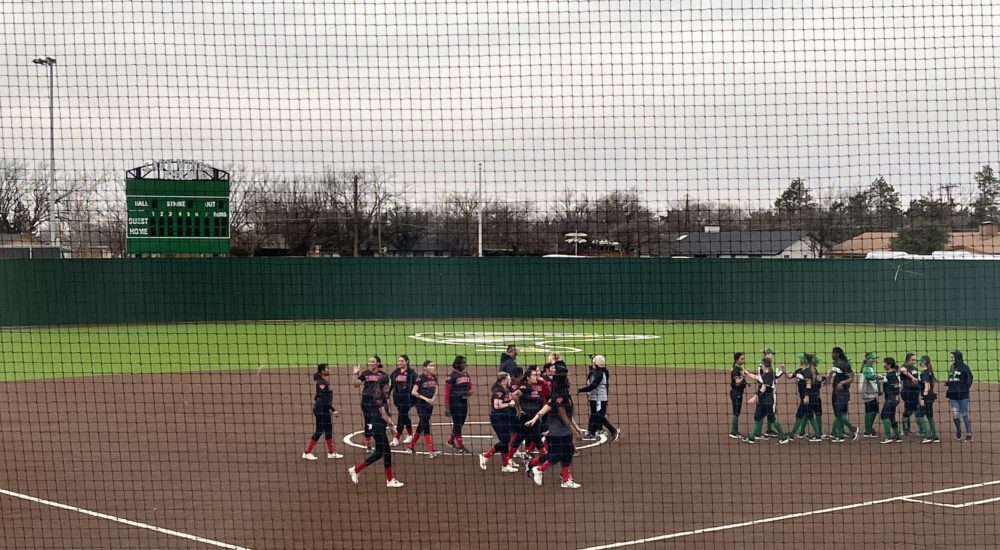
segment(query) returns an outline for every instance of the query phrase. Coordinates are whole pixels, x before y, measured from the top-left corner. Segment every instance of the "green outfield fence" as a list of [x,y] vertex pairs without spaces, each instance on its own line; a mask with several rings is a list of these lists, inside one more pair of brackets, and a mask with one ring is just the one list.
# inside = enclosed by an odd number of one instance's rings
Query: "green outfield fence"
[[[605,259],[519,258],[236,258],[124,260],[21,260],[0,263],[1,326],[277,320],[534,318],[753,321],[768,323],[803,323],[902,324],[1000,328],[1000,288],[982,282],[1000,280],[1000,263],[981,261],[845,260]],[[883,303],[907,304],[905,311],[869,306]]]
[[968,0],[693,2],[638,0],[169,0],[28,2],[0,1],[0,549],[133,548],[506,550],[996,548],[1000,539],[1000,87],[1000,3]]

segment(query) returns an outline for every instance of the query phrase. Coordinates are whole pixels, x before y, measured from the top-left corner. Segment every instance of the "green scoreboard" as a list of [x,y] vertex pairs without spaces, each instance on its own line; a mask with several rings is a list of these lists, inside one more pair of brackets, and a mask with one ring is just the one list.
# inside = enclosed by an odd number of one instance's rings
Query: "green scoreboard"
[[228,173],[191,161],[168,161],[129,170],[126,185],[127,215],[126,254],[228,254],[230,250],[230,186]]

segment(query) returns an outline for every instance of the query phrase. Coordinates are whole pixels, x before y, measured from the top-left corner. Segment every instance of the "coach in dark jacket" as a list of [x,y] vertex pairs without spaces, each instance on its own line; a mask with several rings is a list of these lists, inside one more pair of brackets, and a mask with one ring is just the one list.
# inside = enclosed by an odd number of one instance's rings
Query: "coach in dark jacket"
[[516,361],[519,350],[515,345],[508,345],[505,353],[502,353],[500,357],[499,372],[507,373],[513,377],[517,369],[517,365]]

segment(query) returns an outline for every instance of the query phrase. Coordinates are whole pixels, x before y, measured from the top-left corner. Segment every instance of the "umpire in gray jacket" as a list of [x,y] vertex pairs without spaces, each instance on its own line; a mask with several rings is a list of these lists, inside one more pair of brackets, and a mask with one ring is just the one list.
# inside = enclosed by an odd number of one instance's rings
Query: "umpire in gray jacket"
[[597,431],[602,428],[606,429],[613,442],[620,438],[620,431],[610,421],[607,417],[607,412],[610,378],[610,374],[606,366],[606,358],[601,355],[591,355],[591,364],[586,386],[579,388],[578,393],[588,393],[588,398],[590,409],[590,414],[587,431],[582,439],[592,440],[597,438]]

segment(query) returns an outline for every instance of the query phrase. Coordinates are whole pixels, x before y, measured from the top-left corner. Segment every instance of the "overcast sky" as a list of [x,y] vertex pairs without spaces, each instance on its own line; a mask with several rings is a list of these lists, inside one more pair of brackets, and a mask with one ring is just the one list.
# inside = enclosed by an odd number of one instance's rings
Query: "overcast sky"
[[627,187],[638,189],[660,211],[683,196],[753,205],[772,202],[793,177],[803,177],[818,196],[862,187],[881,174],[908,198],[949,183],[969,184],[982,163],[998,167],[997,6],[979,2],[921,2],[858,6],[856,2],[757,2],[745,9],[740,2],[452,1],[264,2],[260,1],[36,2],[12,0],[0,4],[0,157],[38,163],[48,156],[48,94],[44,68],[31,64],[33,56],[57,57],[57,166],[70,170],[123,170],[161,158],[192,158],[222,167],[240,166],[279,172],[318,173],[325,167],[378,169],[415,194],[451,192],[473,186],[477,163],[483,162],[486,191],[510,199],[526,199],[572,189],[597,193]]

